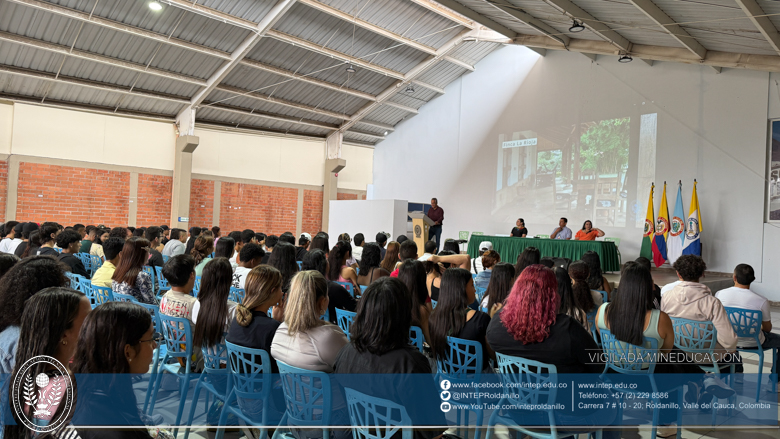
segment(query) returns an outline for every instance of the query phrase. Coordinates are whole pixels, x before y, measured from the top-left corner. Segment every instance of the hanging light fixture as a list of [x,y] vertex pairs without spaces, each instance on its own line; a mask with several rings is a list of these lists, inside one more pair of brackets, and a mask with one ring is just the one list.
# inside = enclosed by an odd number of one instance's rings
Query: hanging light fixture
[[345,69],[347,73],[352,74],[356,73],[356,69],[354,68],[352,64],[349,64],[346,69]]
[[162,9],[162,5],[160,4],[158,0],[155,0],[148,3],[149,8],[153,10],[154,11],[159,11]]
[[633,59],[629,54],[625,53],[623,53],[619,58],[618,62],[619,61],[621,63],[628,63],[632,61]]
[[571,27],[569,29],[570,32],[574,32],[574,33],[583,31],[585,28],[582,23],[578,21],[575,19],[573,19],[573,23]]
[[414,88],[411,84],[406,87],[405,92],[407,94],[411,94],[415,93],[415,89]]

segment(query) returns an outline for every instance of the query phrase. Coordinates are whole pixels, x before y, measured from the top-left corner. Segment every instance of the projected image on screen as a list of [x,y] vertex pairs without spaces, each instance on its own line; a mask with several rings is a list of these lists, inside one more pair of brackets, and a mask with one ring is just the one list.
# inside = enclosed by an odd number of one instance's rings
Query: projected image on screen
[[637,215],[642,216],[638,195],[648,196],[642,186],[648,186],[654,177],[655,161],[655,137],[656,113],[639,117],[633,148],[631,143],[632,121],[628,117],[581,123],[576,125],[547,128],[536,131],[527,130],[499,136],[497,160],[496,191],[493,204],[493,217],[510,219],[523,216],[527,221],[556,223],[558,218],[592,219],[596,227],[616,227],[635,226]]

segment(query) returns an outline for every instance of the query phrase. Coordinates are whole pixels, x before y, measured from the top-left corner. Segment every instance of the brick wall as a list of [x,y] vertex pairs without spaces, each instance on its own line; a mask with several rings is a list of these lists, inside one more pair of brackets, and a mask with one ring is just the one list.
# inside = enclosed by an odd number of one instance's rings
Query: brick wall
[[213,226],[214,193],[214,182],[209,180],[192,179],[191,184],[189,222],[190,227],[209,227]]
[[357,200],[359,199],[357,194],[345,193],[337,193],[337,200]]
[[172,177],[144,174],[139,174],[138,179],[138,190],[136,226],[140,227],[157,226],[170,223],[172,188],[173,181]]
[[8,169],[8,161],[0,161],[0,221],[5,221],[5,216],[7,197]]
[[220,224],[221,229],[226,232],[249,228],[258,232],[278,235],[287,231],[295,233],[296,229],[297,205],[298,190],[294,188],[287,188],[245,184],[222,182],[221,189]]
[[321,191],[309,190],[304,190],[304,195],[302,219],[302,231],[307,232],[314,236],[317,232],[321,231],[322,225],[322,212],[323,192]]
[[16,220],[38,222],[55,221],[65,225],[71,225],[76,223],[91,224],[103,224],[107,226],[126,226],[128,222],[130,173],[31,163],[20,163]]

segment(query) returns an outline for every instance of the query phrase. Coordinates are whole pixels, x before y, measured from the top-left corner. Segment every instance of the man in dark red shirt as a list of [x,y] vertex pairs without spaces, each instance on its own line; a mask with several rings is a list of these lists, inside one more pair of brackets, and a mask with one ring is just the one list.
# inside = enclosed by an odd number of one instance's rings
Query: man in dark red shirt
[[431,203],[431,208],[428,210],[427,215],[435,224],[429,228],[429,239],[433,241],[435,236],[436,248],[437,254],[440,248],[442,225],[444,217],[444,212],[442,208],[438,207],[438,201],[436,198],[432,198]]

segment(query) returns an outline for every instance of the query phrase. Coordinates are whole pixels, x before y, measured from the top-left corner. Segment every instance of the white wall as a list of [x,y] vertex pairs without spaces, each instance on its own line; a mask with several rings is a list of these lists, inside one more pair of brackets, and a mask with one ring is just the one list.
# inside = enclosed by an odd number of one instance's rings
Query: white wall
[[[655,209],[659,208],[663,180],[670,182],[668,200],[673,210],[676,180],[683,179],[686,216],[693,178],[699,181],[699,195],[702,212],[704,257],[710,270],[728,272],[738,263],[751,263],[761,280],[764,246],[764,180],[767,150],[768,73],[725,68],[720,75],[706,67],[657,62],[651,67],[639,61],[620,65],[615,57],[600,57],[596,64],[580,54],[552,51],[543,59],[523,47],[506,46],[481,61],[476,70],[449,85],[444,95],[423,107],[419,115],[404,122],[375,149],[374,184],[375,197],[424,200],[436,195],[445,211],[444,237],[456,237],[459,230],[507,234],[515,222],[491,218],[491,198],[495,190],[495,147],[499,133],[506,133],[506,126],[569,126],[581,122],[658,113],[655,181],[657,186]],[[638,257],[642,236],[641,230],[630,226],[617,228],[603,227],[608,235],[621,238],[621,251],[624,261]],[[556,224],[526,222],[531,234],[549,234]],[[761,288],[763,295],[780,301],[780,282]],[[572,216],[569,225],[576,230],[586,218]],[[637,212],[644,218],[646,199],[638,201]],[[528,205],[517,205],[518,218]],[[780,102],[774,104],[780,117]],[[397,178],[400,168],[406,177]]]
[[13,126],[13,105],[0,102],[0,154],[9,154],[11,149]]
[[365,191],[367,185],[372,183],[373,177],[373,160],[374,148],[343,144],[341,158],[345,159],[347,164],[345,168],[338,174],[338,188]]
[[376,233],[381,231],[390,233],[393,238],[406,233],[407,222],[408,200],[334,200],[330,202],[329,215],[329,226],[330,246],[335,245],[338,240],[338,234],[347,233],[353,238],[357,233],[364,233],[367,242],[374,242]]

